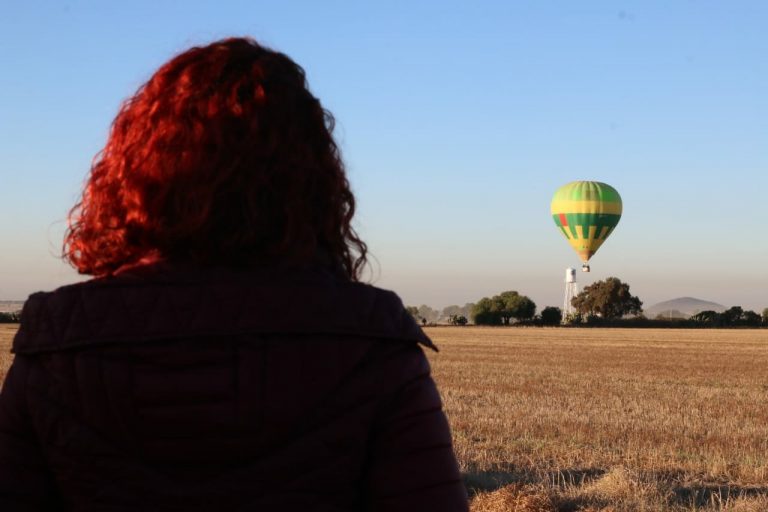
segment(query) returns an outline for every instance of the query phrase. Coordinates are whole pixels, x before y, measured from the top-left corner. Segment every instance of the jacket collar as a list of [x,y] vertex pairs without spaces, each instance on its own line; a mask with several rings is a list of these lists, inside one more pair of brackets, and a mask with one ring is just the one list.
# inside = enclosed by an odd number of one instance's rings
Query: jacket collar
[[320,334],[370,337],[388,340],[411,341],[438,350],[406,311],[395,293],[348,280],[321,268],[281,269],[264,267],[239,270],[153,262],[127,269],[111,277],[92,280],[63,287],[52,292],[32,294],[25,304],[20,328],[14,340],[12,352],[24,354],[47,352],[86,346],[217,335],[260,334]]

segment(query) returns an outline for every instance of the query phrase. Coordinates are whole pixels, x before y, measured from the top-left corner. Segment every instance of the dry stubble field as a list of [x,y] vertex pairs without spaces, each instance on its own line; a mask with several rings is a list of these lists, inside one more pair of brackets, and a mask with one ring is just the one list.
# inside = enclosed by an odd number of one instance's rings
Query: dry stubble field
[[719,510],[768,512],[768,330],[693,330],[437,327],[426,330],[442,351],[429,356],[454,434],[455,448],[473,498],[472,511],[668,511]]
[[[768,330],[681,330],[436,327],[426,329],[442,351],[429,355],[453,431],[455,448],[471,494],[473,512],[534,512],[715,511],[768,512]],[[0,378],[11,362],[8,350],[16,325],[0,325]]]
[[0,383],[4,378],[6,373],[12,361],[12,355],[9,353],[13,336],[18,328],[18,324],[0,324]]

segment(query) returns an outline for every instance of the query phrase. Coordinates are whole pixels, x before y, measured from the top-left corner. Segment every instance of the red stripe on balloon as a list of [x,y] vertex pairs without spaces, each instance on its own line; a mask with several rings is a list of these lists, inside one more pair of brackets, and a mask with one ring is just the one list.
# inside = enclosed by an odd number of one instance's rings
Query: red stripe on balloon
[[559,216],[561,223],[561,224],[563,227],[567,227],[568,225],[567,220],[565,214],[561,213]]

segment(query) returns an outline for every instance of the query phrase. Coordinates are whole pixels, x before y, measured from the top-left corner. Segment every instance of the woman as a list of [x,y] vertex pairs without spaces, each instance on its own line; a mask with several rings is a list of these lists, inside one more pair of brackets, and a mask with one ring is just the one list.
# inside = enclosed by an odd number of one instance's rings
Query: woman
[[421,347],[435,347],[408,315],[396,295],[358,282],[367,249],[350,225],[356,207],[332,133],[332,118],[307,88],[303,70],[288,57],[238,37],[190,49],[163,65],[119,111],[104,151],[97,157],[79,204],[72,210],[64,257],[93,280],[30,296],[13,347],[16,356],[0,396],[0,510],[320,510],[466,511],[466,496],[452,449],[449,429]]

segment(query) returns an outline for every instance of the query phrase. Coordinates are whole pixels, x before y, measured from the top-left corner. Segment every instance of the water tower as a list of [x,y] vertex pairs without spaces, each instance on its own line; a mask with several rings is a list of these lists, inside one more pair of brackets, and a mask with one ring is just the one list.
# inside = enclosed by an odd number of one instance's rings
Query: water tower
[[565,280],[565,289],[563,311],[563,321],[571,314],[575,313],[575,308],[571,305],[572,300],[578,293],[578,284],[576,280],[576,270],[570,267],[566,269]]

